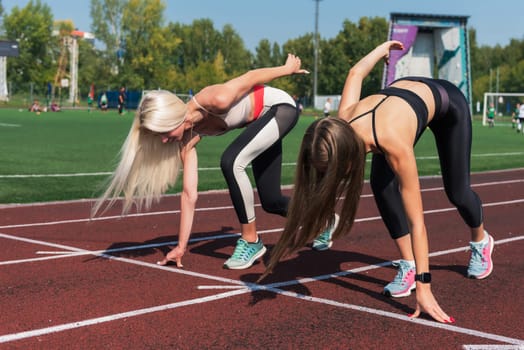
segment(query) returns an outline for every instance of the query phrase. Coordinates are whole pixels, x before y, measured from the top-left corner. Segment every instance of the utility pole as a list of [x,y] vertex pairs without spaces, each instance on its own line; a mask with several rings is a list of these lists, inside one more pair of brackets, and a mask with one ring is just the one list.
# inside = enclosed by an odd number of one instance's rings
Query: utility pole
[[315,107],[315,105],[317,93],[318,61],[319,38],[318,31],[319,6],[319,2],[323,0],[314,0],[316,4],[315,13],[315,22],[314,45],[314,65],[313,88],[313,107]]
[[[496,76],[496,92],[498,95],[499,91],[499,67],[497,67]],[[501,97],[497,95],[495,105],[497,116],[498,114],[499,101]]]
[[490,68],[490,72],[489,85],[489,92],[490,92],[494,91],[492,89],[492,68]]

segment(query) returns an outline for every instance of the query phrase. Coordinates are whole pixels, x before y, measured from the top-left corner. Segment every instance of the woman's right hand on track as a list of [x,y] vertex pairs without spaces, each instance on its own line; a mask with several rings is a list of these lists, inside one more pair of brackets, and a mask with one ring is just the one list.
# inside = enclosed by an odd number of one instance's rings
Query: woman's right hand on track
[[423,310],[429,314],[429,315],[437,321],[444,323],[454,323],[455,319],[449,316],[442,310],[431,291],[430,284],[425,284],[417,282],[417,290],[416,295],[417,299],[417,303],[415,312],[411,315],[408,316],[411,318],[417,318]]
[[182,262],[181,261],[183,256],[185,252],[186,251],[178,246],[177,246],[171,250],[162,261],[157,261],[157,264],[163,266],[167,265],[170,262],[174,262],[178,268],[182,268],[183,266]]

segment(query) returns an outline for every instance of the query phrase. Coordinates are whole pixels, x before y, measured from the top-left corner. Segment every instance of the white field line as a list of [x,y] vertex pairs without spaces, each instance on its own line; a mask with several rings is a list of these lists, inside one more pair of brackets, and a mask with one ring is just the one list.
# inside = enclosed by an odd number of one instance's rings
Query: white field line
[[[122,215],[105,216],[101,217],[77,219],[54,221],[42,222],[26,224],[16,224],[0,226],[0,229],[13,228],[56,225],[94,221],[98,221],[120,219],[149,216],[179,214],[181,210],[170,210],[168,211],[159,211]],[[470,185],[473,187],[479,187],[492,186],[524,182],[524,179],[517,179],[515,180],[510,180],[494,182],[489,182],[474,184]],[[233,206],[222,206],[218,207],[196,208],[195,211],[202,212],[233,209]],[[421,192],[441,191],[444,187],[433,187],[431,188],[421,189]],[[523,200],[514,200],[516,201],[499,202],[503,204],[501,205],[519,203]],[[372,217],[374,218],[360,219],[355,220],[354,222],[375,220],[380,217]],[[372,193],[367,195],[361,195],[361,198],[369,198],[373,197]],[[455,208],[451,208],[447,209],[443,209],[443,211],[448,211],[455,210]],[[255,204],[256,208],[260,206],[260,204]],[[434,211],[425,211],[428,213],[432,213]],[[484,203],[483,206],[491,206]]]
[[[5,178],[33,178],[56,177],[71,177],[94,176],[108,176],[112,174],[112,172],[84,172],[80,173],[70,173],[48,174],[18,174],[0,175],[0,179]],[[517,156],[524,155],[524,152],[505,152],[501,153],[494,153],[476,154],[472,154],[471,157],[477,158],[492,157]],[[436,155],[434,156],[421,156],[415,158],[418,160],[434,160],[440,158]],[[203,167],[198,169],[198,171],[216,171],[221,170],[220,167]],[[282,164],[282,166],[296,166],[296,162],[287,162]],[[371,161],[370,159],[367,159],[367,163]]]
[[[0,204],[0,210],[3,209],[25,207],[35,207],[81,203],[90,203],[96,201],[96,199],[90,198],[83,198],[85,199],[80,199],[56,201],[43,202],[25,203],[20,203]],[[515,168],[513,169],[507,169],[495,170],[472,173],[472,175],[491,174],[511,173],[514,172],[520,173],[524,172],[524,168]],[[201,191],[200,194],[223,193],[228,193],[228,189],[217,189],[215,190]],[[516,179],[514,180],[510,180],[490,183],[486,183],[486,185],[522,182],[522,179]],[[439,175],[427,175],[419,177],[421,180],[428,179],[437,179],[442,177]],[[162,197],[177,197],[181,195],[178,193],[171,194],[166,194]],[[292,189],[293,185],[282,185],[282,189]],[[439,190],[443,187],[436,187],[432,189],[421,190],[423,191]],[[478,186],[484,186],[484,184],[472,184],[473,187]],[[365,195],[362,197],[372,197],[372,195]],[[223,208],[233,208],[231,206]],[[367,184],[370,181],[366,180]]]
[[0,122],[0,127],[21,127],[21,125],[19,124],[2,123],[1,124]]
[[[407,316],[382,310],[351,304],[338,302],[330,299],[320,298],[283,290],[275,287],[300,284],[354,273],[389,265],[393,262],[385,262],[381,264],[368,266],[327,275],[304,279],[275,283],[267,285],[261,285],[204,274],[177,269],[125,258],[121,258],[103,254],[102,257],[132,264],[160,269],[171,272],[211,279],[217,281],[234,284],[230,288],[243,287],[239,289],[209,296],[163,305],[115,314],[49,327],[16,333],[8,334],[0,336],[0,343],[4,343],[78,328],[152,313],[212,301],[261,290],[271,291],[278,294],[303,300],[343,308],[398,320],[406,322],[410,322],[433,328],[443,329],[448,331],[500,342],[518,345],[524,344],[523,340],[498,335],[466,328],[420,319],[412,319]],[[83,251],[82,249],[28,239],[34,243],[78,251]],[[462,247],[446,251],[434,252],[433,254],[441,255],[466,249]],[[504,240],[505,243],[514,241],[518,239],[524,239],[524,236]],[[501,244],[502,240],[496,243]]]
[[18,174],[4,175],[0,175],[0,178],[10,179],[11,178],[37,178],[60,177],[71,177],[94,176],[107,176],[113,174],[110,172],[93,172],[89,173],[79,173],[51,174]]

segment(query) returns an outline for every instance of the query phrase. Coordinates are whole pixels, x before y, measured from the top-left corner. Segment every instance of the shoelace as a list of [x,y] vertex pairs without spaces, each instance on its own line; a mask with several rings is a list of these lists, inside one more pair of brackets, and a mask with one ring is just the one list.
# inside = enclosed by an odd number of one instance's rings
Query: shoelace
[[478,263],[482,263],[485,261],[483,252],[485,248],[485,247],[474,244],[471,244],[470,247],[472,252],[471,259],[473,262]]
[[317,237],[316,241],[319,241],[323,243],[327,243],[330,239],[330,229],[326,230]]
[[243,260],[247,260],[246,258],[248,257],[249,253],[253,248],[249,246],[249,244],[245,241],[241,239],[237,242],[237,246],[233,254],[232,258],[234,259]]
[[410,270],[412,269],[411,266],[405,263],[399,262],[394,262],[393,265],[399,267],[399,271],[395,277],[393,281],[393,283],[401,284],[405,284],[407,276],[408,276]]
[[334,228],[334,224],[324,230],[316,239],[316,241],[319,241],[323,243],[328,243],[331,239],[331,234]]

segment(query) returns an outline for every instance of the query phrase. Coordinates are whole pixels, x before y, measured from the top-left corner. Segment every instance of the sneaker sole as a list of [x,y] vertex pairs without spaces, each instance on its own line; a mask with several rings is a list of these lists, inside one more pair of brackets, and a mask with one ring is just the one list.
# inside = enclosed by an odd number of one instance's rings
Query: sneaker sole
[[238,270],[242,269],[246,269],[252,266],[257,259],[264,255],[267,250],[265,246],[263,246],[263,248],[248,261],[243,265],[233,266],[229,266],[225,264],[223,266],[224,269]]
[[491,257],[494,247],[494,240],[492,236],[490,235],[489,234],[490,254],[489,252],[490,262],[489,267],[487,271],[480,275],[476,276],[468,273],[468,277],[472,279],[484,279],[486,278],[492,273],[493,269],[493,263]]
[[405,292],[393,294],[388,290],[384,289],[383,294],[389,297],[397,298],[410,296],[412,291],[416,289],[416,284],[412,284],[414,285],[405,291]]

